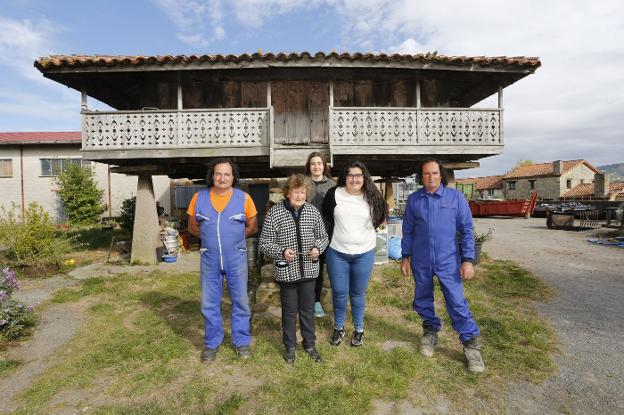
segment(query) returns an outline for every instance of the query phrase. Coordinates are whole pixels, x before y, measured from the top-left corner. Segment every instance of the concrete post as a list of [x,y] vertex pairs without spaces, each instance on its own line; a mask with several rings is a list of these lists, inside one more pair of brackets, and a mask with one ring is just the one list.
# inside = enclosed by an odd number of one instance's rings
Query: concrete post
[[455,188],[456,182],[455,177],[454,170],[450,169],[447,169],[447,187],[451,188]]
[[158,262],[156,254],[156,248],[160,246],[159,233],[159,225],[154,194],[152,178],[150,174],[142,174],[138,176],[136,204],[131,257],[131,261],[146,264],[155,264]]

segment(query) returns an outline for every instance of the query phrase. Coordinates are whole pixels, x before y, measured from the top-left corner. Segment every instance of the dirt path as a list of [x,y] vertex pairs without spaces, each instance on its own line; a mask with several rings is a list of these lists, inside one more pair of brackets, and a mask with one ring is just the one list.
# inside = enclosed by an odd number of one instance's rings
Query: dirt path
[[574,232],[557,230],[550,230],[545,227],[545,219],[488,219],[477,219],[477,232],[484,232],[494,227],[494,239],[484,244],[484,250],[494,258],[512,260],[535,273],[555,289],[556,295],[549,303],[540,305],[539,309],[551,322],[563,344],[561,356],[557,358],[559,373],[541,385],[518,384],[513,386],[508,401],[509,413],[572,414],[607,414],[624,413],[624,249],[593,245],[585,241],[597,231]]

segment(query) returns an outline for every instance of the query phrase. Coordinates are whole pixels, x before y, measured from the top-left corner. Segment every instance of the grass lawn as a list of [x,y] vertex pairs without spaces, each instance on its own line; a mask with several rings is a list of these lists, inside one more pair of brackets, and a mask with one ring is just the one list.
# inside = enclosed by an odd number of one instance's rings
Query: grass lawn
[[[482,351],[487,368],[485,374],[475,375],[466,372],[461,346],[450,326],[442,301],[438,300],[436,307],[445,324],[435,358],[422,358],[417,351],[421,321],[411,308],[413,285],[411,278],[401,276],[397,264],[384,266],[381,277],[372,281],[368,293],[365,345],[361,348],[350,348],[347,342],[336,348],[326,342],[332,327],[331,319],[322,319],[317,325],[318,348],[325,362],[316,365],[298,349],[296,362],[292,368],[283,362],[279,319],[253,319],[253,358],[247,362],[238,360],[227,335],[216,362],[210,365],[199,364],[199,354],[202,350],[203,324],[199,311],[198,273],[176,274],[158,273],[94,278],[83,281],[81,285],[59,291],[52,300],[57,303],[77,302],[87,313],[87,322],[55,358],[55,363],[18,397],[19,413],[45,414],[63,412],[106,414],[209,414],[257,413],[261,414],[368,413],[384,408],[397,412],[402,408],[446,408],[470,412],[503,412],[507,384],[516,381],[541,382],[554,371],[552,355],[558,349],[552,329],[533,310],[533,303],[548,300],[551,290],[529,273],[512,263],[486,259],[477,269],[476,279],[466,284],[466,291],[474,315],[482,330]],[[224,316],[229,316],[229,304],[224,304]]]

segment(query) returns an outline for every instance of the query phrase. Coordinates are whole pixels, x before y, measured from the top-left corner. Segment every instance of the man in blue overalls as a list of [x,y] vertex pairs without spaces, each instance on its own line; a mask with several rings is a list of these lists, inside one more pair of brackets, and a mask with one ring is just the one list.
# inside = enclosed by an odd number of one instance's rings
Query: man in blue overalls
[[441,320],[435,315],[434,302],[434,287],[433,276],[436,275],[444,296],[447,311],[451,319],[453,329],[457,332],[462,343],[469,371],[477,373],[483,372],[485,368],[480,352],[480,348],[477,338],[480,334],[480,330],[473,318],[464,295],[462,279],[470,280],[474,275],[474,238],[472,218],[468,204],[463,194],[442,184],[445,180],[443,168],[437,160],[430,159],[421,164],[420,179],[424,187],[409,195],[403,221],[402,255],[401,270],[404,275],[414,274],[415,288],[413,307],[422,319],[424,332],[420,347],[421,354],[427,357],[432,357],[437,343],[437,333],[441,327]]
[[209,165],[207,175],[208,188],[195,193],[187,210],[190,233],[201,239],[200,260],[201,295],[201,309],[205,322],[204,349],[200,357],[203,363],[214,361],[224,337],[221,312],[222,282],[225,277],[232,306],[231,326],[232,341],[240,358],[247,358],[251,356],[250,310],[247,291],[248,276],[246,243],[245,238],[257,233],[256,209],[252,199],[248,194],[234,187],[239,177],[236,165],[228,159],[217,159]]

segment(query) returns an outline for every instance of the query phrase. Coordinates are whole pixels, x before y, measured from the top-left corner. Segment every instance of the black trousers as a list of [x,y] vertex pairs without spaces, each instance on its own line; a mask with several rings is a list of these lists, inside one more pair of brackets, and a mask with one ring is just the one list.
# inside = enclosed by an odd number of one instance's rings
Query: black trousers
[[319,274],[316,280],[315,291],[315,302],[320,302],[322,289],[323,287],[323,277],[325,261],[325,252],[319,256]]
[[316,337],[315,332],[314,309],[314,290],[316,279],[311,279],[290,283],[280,283],[280,297],[282,308],[282,320],[283,342],[286,347],[296,347],[296,325],[297,313],[299,316],[300,327],[304,348],[310,348],[315,346]]

